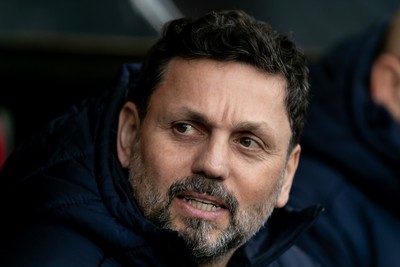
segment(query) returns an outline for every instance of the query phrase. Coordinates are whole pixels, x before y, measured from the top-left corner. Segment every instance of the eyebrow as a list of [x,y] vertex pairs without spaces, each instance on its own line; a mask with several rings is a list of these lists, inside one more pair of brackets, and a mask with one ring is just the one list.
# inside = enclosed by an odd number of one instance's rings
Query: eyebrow
[[184,107],[179,110],[191,119],[199,122],[209,124],[209,119],[206,118],[208,117],[199,112],[194,111],[187,107]]
[[[262,130],[264,136],[266,131],[266,135],[270,136],[271,135],[267,133],[273,133],[273,128],[269,125],[267,123],[261,122],[253,122],[247,121],[245,122],[241,122],[237,124],[234,125],[234,130],[239,132],[243,132],[247,131],[249,132]],[[192,120],[208,125],[212,125],[212,124],[208,118],[204,114],[194,111],[187,107],[183,107],[180,112],[182,112]]]
[[265,123],[247,122],[243,122],[236,125],[235,124],[235,129],[239,131],[250,131],[261,130],[259,129],[264,130],[268,132],[272,132],[272,128],[267,124]]

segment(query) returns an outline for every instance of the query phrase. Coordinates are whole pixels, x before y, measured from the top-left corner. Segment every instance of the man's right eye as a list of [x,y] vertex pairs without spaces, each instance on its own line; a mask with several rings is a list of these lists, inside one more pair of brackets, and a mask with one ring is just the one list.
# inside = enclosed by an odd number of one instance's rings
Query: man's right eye
[[194,127],[192,125],[185,123],[177,123],[179,124],[175,124],[174,127],[175,128],[177,132],[182,133],[186,133],[192,130],[194,130]]

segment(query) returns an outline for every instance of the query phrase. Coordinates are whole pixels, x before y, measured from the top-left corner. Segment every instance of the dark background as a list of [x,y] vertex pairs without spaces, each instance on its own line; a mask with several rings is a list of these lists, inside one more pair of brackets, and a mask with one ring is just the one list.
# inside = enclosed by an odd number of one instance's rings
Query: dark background
[[167,20],[182,16],[196,16],[212,9],[241,8],[258,18],[266,21],[279,30],[286,33],[292,32],[294,40],[307,52],[311,61],[336,42],[362,29],[384,16],[388,15],[399,5],[398,0],[346,0],[328,1],[308,0],[300,1],[278,0],[273,1],[201,0],[196,1],[180,0],[97,0],[0,0],[0,107],[8,112],[12,119],[10,139],[10,143],[18,143],[46,122],[59,114],[72,104],[108,85],[123,63],[141,61],[142,57],[157,35],[160,25]]

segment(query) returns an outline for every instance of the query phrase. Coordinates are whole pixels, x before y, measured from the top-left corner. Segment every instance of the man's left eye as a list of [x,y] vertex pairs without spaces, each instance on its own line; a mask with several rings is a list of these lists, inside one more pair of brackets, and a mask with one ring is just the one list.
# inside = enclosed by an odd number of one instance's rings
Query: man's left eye
[[253,139],[248,137],[242,137],[241,139],[240,137],[239,143],[245,147],[247,148],[260,147],[258,143]]

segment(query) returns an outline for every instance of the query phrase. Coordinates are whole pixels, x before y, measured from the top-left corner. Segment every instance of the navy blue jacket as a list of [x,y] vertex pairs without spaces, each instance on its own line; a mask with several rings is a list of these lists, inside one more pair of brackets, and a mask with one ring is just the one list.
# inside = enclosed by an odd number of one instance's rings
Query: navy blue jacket
[[[73,107],[63,115],[50,123],[49,127],[34,136],[17,149],[9,158],[0,174],[1,198],[1,235],[0,266],[69,266],[193,266],[183,240],[173,231],[159,228],[143,217],[134,200],[127,179],[127,172],[120,166],[115,149],[117,118],[120,109],[126,100],[128,89],[133,86],[138,72],[138,65],[125,65],[116,86],[107,92]],[[228,266],[316,266],[304,253],[293,245],[299,235],[309,227],[319,213],[320,207],[311,207],[302,211],[292,210],[288,208],[276,210],[267,224],[258,234],[236,252]]]
[[325,207],[325,211],[314,225],[300,240],[301,247],[321,261],[325,266],[344,267],[377,267],[400,266],[400,127],[383,107],[376,105],[371,98],[369,88],[370,71],[374,60],[380,52],[385,36],[388,21],[386,17],[383,22],[372,25],[365,31],[339,44],[310,67],[311,93],[309,116],[302,139],[302,153],[298,171],[295,176],[290,203],[299,207],[313,203],[320,203]]

